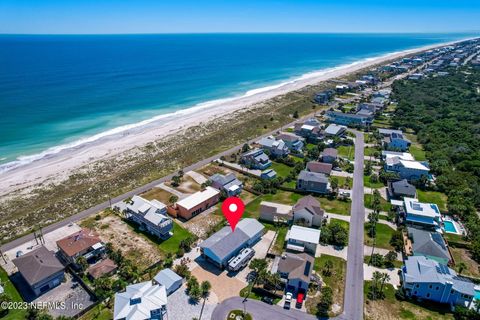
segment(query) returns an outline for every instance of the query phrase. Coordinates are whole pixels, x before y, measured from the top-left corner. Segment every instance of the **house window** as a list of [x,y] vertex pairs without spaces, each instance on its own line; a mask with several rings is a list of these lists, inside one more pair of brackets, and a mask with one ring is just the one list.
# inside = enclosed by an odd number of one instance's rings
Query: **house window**
[[414,287],[419,288],[419,284],[415,284],[417,285]]
[[417,291],[413,291],[415,292],[412,294],[417,295]]
[[432,285],[429,285],[429,289],[432,289]]
[[430,297],[430,293],[427,293],[426,297],[429,298]]
[[439,290],[439,286],[436,286],[436,290],[438,291]]

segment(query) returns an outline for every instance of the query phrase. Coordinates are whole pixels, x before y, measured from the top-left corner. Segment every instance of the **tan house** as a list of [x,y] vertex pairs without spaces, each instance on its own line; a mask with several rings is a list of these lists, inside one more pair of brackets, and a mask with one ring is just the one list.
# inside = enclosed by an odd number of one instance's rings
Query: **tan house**
[[216,189],[212,187],[208,186],[205,190],[197,192],[177,202],[176,205],[177,216],[179,216],[187,220],[188,220],[202,212],[218,203],[220,196],[220,192]]
[[260,219],[265,221],[272,222],[281,222],[286,223],[290,222],[293,218],[292,210],[292,206],[264,201],[260,202]]

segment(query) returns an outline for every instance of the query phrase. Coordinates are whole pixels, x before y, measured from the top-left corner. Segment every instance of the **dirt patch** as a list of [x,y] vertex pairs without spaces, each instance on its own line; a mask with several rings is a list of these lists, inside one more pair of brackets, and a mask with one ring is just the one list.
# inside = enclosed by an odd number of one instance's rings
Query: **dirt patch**
[[142,197],[148,200],[153,200],[155,199],[165,204],[167,204],[171,201],[169,201],[170,198],[173,194],[167,191],[160,188],[155,187],[150,190],[140,195]]
[[169,187],[173,188],[183,193],[194,193],[201,190],[201,185],[197,183],[194,179],[189,176],[184,175],[181,179],[180,185],[176,187],[172,186],[172,183],[173,182],[169,181],[164,184]]
[[145,238],[138,234],[118,216],[114,214],[108,214],[102,213],[99,216],[82,221],[82,225],[87,225],[99,233],[101,238],[105,243],[110,242],[115,250],[120,249],[123,255],[127,258],[132,260],[141,270],[151,265],[161,259],[162,253],[157,246]]
[[466,249],[460,248],[456,248],[450,247],[450,250],[454,258],[456,263],[455,269],[458,273],[459,269],[459,265],[462,261],[465,265],[466,269],[462,271],[462,274],[471,276],[476,277],[480,277],[480,266],[476,261],[472,259],[470,252]]
[[222,220],[224,220],[222,216],[214,214],[214,213],[219,205],[217,205],[198,215],[186,222],[181,224],[192,233],[196,235],[201,239],[205,239],[209,230],[210,230]]

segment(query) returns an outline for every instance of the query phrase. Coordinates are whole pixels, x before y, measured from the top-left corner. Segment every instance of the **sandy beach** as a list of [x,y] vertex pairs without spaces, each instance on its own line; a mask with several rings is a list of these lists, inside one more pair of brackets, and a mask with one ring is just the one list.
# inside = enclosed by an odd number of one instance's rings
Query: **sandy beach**
[[164,115],[136,124],[113,130],[72,145],[61,150],[43,154],[40,159],[14,167],[0,174],[0,196],[5,196],[13,191],[30,188],[46,182],[51,183],[57,183],[66,178],[77,169],[100,160],[109,160],[128,152],[138,152],[137,147],[144,146],[150,142],[159,140],[167,136],[173,135],[192,126],[213,121],[218,117],[227,115],[237,111],[256,106],[272,98],[327,80],[344,76],[350,73],[410,54],[450,44],[444,43],[389,54],[375,58],[368,59],[339,67],[306,74],[297,79],[273,86],[247,92],[244,96],[213,101],[190,108],[179,111],[173,114]]

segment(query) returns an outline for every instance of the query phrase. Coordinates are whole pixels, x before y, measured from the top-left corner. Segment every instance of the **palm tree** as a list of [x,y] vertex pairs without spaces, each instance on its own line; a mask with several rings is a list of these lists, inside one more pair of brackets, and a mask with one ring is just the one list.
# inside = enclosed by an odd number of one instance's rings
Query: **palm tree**
[[380,294],[383,298],[383,292],[384,286],[386,282],[390,281],[391,278],[390,277],[388,273],[382,273],[381,281]]
[[209,281],[204,281],[200,284],[200,288],[202,299],[203,297],[203,302],[200,315],[199,318],[199,320],[201,320],[203,312],[204,306],[208,297],[210,293],[211,287],[211,285]]
[[270,281],[274,287],[274,293],[275,295],[277,291],[280,283],[281,283],[281,278],[279,273],[270,273]]
[[373,292],[372,293],[372,300],[376,300],[377,289],[378,285],[382,278],[382,274],[378,271],[374,271],[372,275],[372,281],[371,288]]
[[324,265],[324,274],[327,275],[331,275],[331,271],[333,267],[333,262],[331,260],[327,260]]

